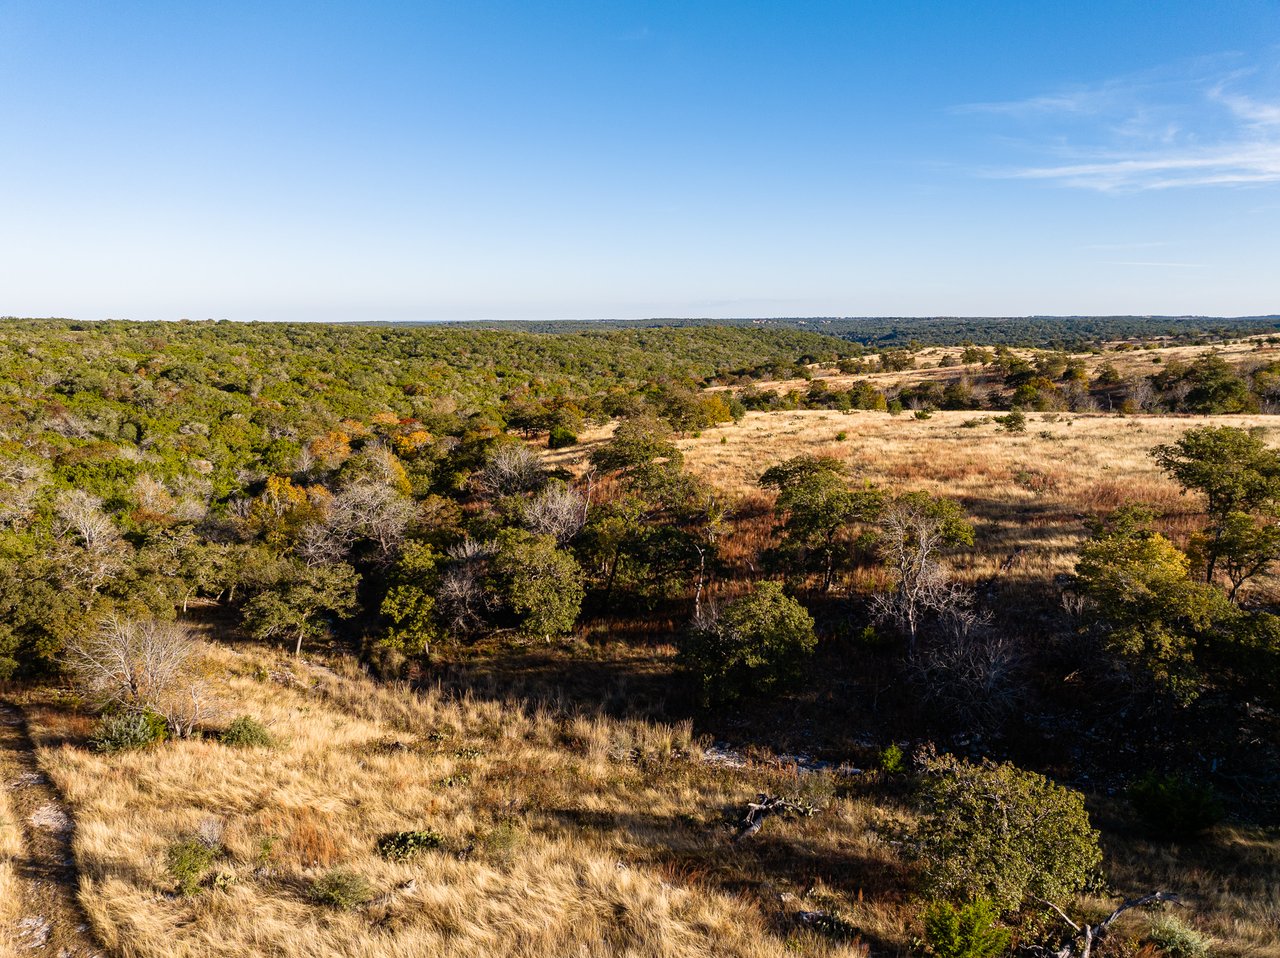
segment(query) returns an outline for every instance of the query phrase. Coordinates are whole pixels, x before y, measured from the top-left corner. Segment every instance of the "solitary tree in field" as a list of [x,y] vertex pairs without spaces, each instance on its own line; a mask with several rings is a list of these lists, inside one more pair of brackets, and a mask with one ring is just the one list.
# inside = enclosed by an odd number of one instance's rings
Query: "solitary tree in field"
[[606,472],[618,473],[623,477],[631,477],[648,472],[657,467],[666,467],[666,471],[678,472],[684,456],[669,439],[670,425],[662,420],[642,416],[624,420],[618,425],[611,440],[592,452],[590,458],[592,465]]
[[820,571],[823,591],[830,589],[850,550],[849,534],[855,524],[873,519],[882,505],[883,495],[873,488],[850,489],[844,477],[844,466],[837,460],[828,457],[798,456],[765,470],[759,481],[762,487],[778,489],[777,510],[785,515],[782,540],[779,551],[790,564]]
[[1264,570],[1269,563],[1280,556],[1280,537],[1274,532],[1274,518],[1280,496],[1280,454],[1268,448],[1258,436],[1239,428],[1225,426],[1190,429],[1174,443],[1157,446],[1153,453],[1159,465],[1185,488],[1205,496],[1208,525],[1199,540],[1198,549],[1205,559],[1205,582],[1212,582],[1220,564],[1225,563],[1232,578],[1232,597],[1246,580]]

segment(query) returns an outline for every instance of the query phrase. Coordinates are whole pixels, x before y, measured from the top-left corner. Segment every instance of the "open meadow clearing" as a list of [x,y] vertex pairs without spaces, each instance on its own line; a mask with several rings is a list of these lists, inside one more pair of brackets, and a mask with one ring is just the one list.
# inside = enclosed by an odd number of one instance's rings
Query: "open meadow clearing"
[[[341,956],[656,956],[907,955],[917,932],[911,905],[912,872],[895,837],[913,816],[893,784],[873,774],[799,770],[793,762],[708,753],[686,726],[616,719],[375,684],[341,659],[328,664],[208,643],[200,654],[225,714],[250,713],[263,720],[274,742],[268,747],[233,748],[212,739],[171,742],[147,751],[103,756],[84,747],[88,721],[71,698],[36,694],[25,703],[40,763],[64,795],[74,819],[80,902],[107,951],[131,958],[268,955]],[[1222,827],[1207,844],[1179,850],[1121,834],[1107,841],[1107,869],[1117,888],[1176,887],[1192,901],[1197,926],[1216,937],[1219,955],[1276,957],[1280,850],[1261,832]],[[757,791],[789,796],[816,809],[812,817],[771,819],[758,837],[736,845],[734,823]],[[416,854],[379,854],[379,841],[404,830],[430,835]],[[175,854],[186,847],[202,855],[188,893],[181,894]],[[1118,928],[1139,935],[1146,920],[1134,912]],[[1110,898],[1095,895],[1086,907],[1104,909]]]
[[[906,873],[870,829],[881,815],[865,800],[835,799],[830,775],[803,781],[783,768],[736,768],[706,763],[687,727],[559,715],[506,703],[380,687],[349,668],[343,675],[291,659],[209,645],[202,651],[222,707],[262,718],[277,744],[268,748],[231,748],[212,740],[174,742],[145,752],[103,757],[84,748],[85,720],[59,699],[28,704],[41,762],[74,810],[81,902],[109,951],[135,958],[264,954],[370,956],[706,955],[861,955],[860,943],[804,930],[795,913],[839,904],[857,910],[860,927],[896,939]],[[792,824],[778,820],[751,850],[731,847],[731,824],[758,788],[822,798],[821,814]],[[174,894],[173,852],[185,841],[210,851],[189,895]],[[379,839],[404,830],[430,834],[417,855],[378,855]],[[317,900],[317,882],[348,882],[329,902]],[[821,875],[835,884],[812,886]]]
[[[1200,506],[1161,471],[1151,455],[1154,446],[1174,441],[1190,428],[1223,425],[1256,430],[1270,445],[1280,445],[1280,423],[1266,415],[1198,416],[1029,413],[1025,433],[1008,433],[993,420],[997,413],[937,410],[926,419],[869,411],[798,410],[749,413],[740,421],[675,440],[688,468],[741,504],[743,514],[758,515],[771,498],[757,483],[766,468],[799,454],[832,457],[846,465],[851,481],[904,490],[919,490],[956,499],[976,522],[974,548],[956,553],[956,569],[970,582],[999,572],[1016,580],[1044,583],[1073,569],[1079,547],[1089,532],[1085,523],[1129,502],[1142,502],[1160,512],[1159,527],[1183,541],[1193,528]],[[583,445],[547,454],[549,463],[575,471],[585,470],[587,454],[612,434],[612,424],[583,433]],[[742,523],[740,549],[758,548],[771,535],[773,520],[766,510],[763,517]]]

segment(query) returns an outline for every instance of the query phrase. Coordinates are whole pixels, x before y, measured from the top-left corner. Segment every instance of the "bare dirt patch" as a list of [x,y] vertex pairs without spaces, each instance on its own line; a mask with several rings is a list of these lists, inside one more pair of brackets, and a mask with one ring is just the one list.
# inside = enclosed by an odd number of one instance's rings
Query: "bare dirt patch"
[[79,877],[72,853],[74,823],[57,791],[38,766],[21,710],[0,702],[0,912],[0,956],[21,955],[85,958],[101,954],[78,900]]

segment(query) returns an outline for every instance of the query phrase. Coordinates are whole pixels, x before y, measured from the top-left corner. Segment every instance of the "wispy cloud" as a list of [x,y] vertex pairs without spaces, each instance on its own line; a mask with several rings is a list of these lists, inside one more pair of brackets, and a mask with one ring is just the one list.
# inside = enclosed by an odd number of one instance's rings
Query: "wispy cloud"
[[1202,269],[1209,268],[1209,264],[1197,263],[1175,262],[1145,261],[1113,261],[1108,264],[1111,265],[1133,267],[1174,268],[1189,269]]
[[1167,247],[1172,245],[1171,241],[1163,240],[1159,241],[1143,241],[1133,242],[1088,244],[1081,248],[1090,250],[1113,251],[1147,249],[1161,247]]
[[1047,182],[1063,186],[1107,192],[1126,192],[1194,187],[1235,187],[1280,182],[1280,84],[1263,82],[1254,70],[1214,71],[1198,67],[1109,80],[1097,85],[1007,102],[967,104],[953,111],[969,115],[982,114],[1022,123],[1025,128],[1020,144],[1040,156],[1039,161],[985,170],[986,176]]
[[1031,167],[1006,171],[998,174],[1009,178],[1051,180],[1063,185],[1104,191],[1153,190],[1195,186],[1223,186],[1280,182],[1280,142],[1267,143],[1233,143],[1197,151],[1175,151],[1146,155],[1102,154],[1090,162]]

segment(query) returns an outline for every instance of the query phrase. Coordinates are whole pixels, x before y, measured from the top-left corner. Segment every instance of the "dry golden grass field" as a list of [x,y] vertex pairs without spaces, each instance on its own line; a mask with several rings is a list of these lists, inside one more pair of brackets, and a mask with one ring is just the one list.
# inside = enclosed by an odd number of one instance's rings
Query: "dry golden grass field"
[[[846,463],[851,479],[899,491],[921,490],[956,498],[976,523],[975,548],[955,558],[960,576],[971,581],[988,577],[1013,556],[1007,575],[1027,581],[1050,581],[1055,574],[1071,571],[1089,519],[1130,501],[1143,502],[1163,513],[1162,528],[1177,540],[1197,526],[1201,505],[1160,472],[1150,454],[1154,446],[1174,440],[1187,429],[1210,424],[1260,429],[1269,442],[1280,445],[1280,420],[1272,416],[1197,416],[1028,413],[1026,433],[1009,434],[991,419],[994,414],[971,411],[939,411],[927,419],[870,411],[801,410],[747,414],[740,423],[726,424],[677,441],[686,458],[687,467],[744,504],[769,502],[754,482],[767,467],[789,457],[804,454],[832,456]],[[611,435],[612,425],[583,434],[583,444],[548,454],[551,462],[574,471],[582,469],[590,449]],[[766,518],[738,531],[753,540],[741,547],[760,547],[771,530],[773,520]]]
[[[754,956],[862,954],[859,943],[831,941],[797,926],[794,913],[841,904],[868,932],[896,940],[906,876],[870,828],[880,813],[858,800],[831,800],[817,817],[791,822],[774,819],[752,848],[732,848],[725,825],[758,790],[802,791],[824,800],[834,792],[831,778],[805,779],[776,768],[730,769],[707,764],[685,727],[587,717],[563,719],[508,703],[414,693],[274,656],[209,645],[206,663],[222,702],[265,720],[279,744],[271,749],[232,749],[210,740],[172,742],[147,751],[105,757],[82,746],[89,719],[55,699],[26,704],[41,761],[74,810],[81,902],[108,951],[131,958],[231,956]],[[223,849],[199,895],[179,896],[165,866],[168,848],[190,836]],[[374,897],[361,907],[341,911],[312,901],[311,882],[335,869],[357,873],[369,882]],[[384,833],[437,829],[445,844],[404,862],[385,861],[374,848]]]
[[[1266,342],[1267,337],[1254,337],[1229,344],[1217,345],[1181,345],[1147,349],[1111,347],[1101,352],[1071,353],[1068,358],[1083,364],[1093,378],[1104,364],[1110,364],[1122,379],[1155,374],[1165,365],[1177,362],[1188,363],[1215,354],[1234,366],[1246,367],[1253,363],[1273,362],[1280,354],[1280,347]],[[958,362],[962,347],[930,347],[913,353],[915,368],[910,370],[844,374],[833,366],[810,366],[814,378],[822,378],[832,389],[846,389],[853,384],[866,381],[878,389],[896,388],[930,381],[945,383],[963,374],[981,375],[985,369],[979,364],[939,366],[946,356]],[[784,393],[808,390],[811,380],[797,378],[757,383],[758,387]],[[1044,354],[1043,350],[1015,348],[1010,350],[1014,355],[1030,360]],[[712,390],[736,388],[717,386]]]
[[[107,953],[133,958],[203,958],[207,956],[528,956],[655,956],[908,955],[917,932],[910,870],[898,856],[892,836],[911,814],[869,782],[762,760],[734,768],[710,763],[687,727],[592,716],[565,717],[513,703],[374,684],[349,664],[311,665],[274,653],[209,644],[203,652],[213,687],[230,714],[261,716],[277,741],[272,748],[231,749],[211,739],[172,742],[141,752],[104,756],[84,747],[91,720],[69,697],[35,692],[24,703],[40,761],[73,811],[80,901]],[[1130,839],[1107,841],[1109,877],[1119,892],[1168,886],[1185,892],[1194,905],[1188,920],[1216,940],[1216,955],[1280,957],[1276,930],[1280,915],[1280,851],[1262,835],[1220,826],[1209,841],[1187,849]],[[803,797],[820,809],[811,819],[771,819],[751,842],[732,845],[728,824],[757,791]],[[197,895],[178,895],[165,856],[182,840],[196,840],[219,850]],[[335,872],[355,873],[369,884],[369,900],[346,911],[314,901],[312,883]],[[375,843],[387,832],[437,829],[443,846],[398,863],[378,857]],[[801,912],[836,915],[858,933],[841,941],[811,930],[797,920]],[[1131,912],[1120,927],[1124,935],[1140,935],[1147,917]],[[1101,912],[1110,899],[1094,897],[1075,906]]]

